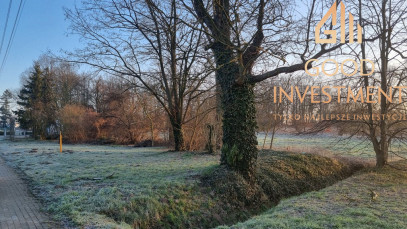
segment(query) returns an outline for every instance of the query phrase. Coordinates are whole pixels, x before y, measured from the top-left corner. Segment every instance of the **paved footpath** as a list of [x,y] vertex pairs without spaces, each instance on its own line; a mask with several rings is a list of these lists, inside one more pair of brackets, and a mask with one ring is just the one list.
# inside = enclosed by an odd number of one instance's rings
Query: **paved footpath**
[[17,175],[14,170],[5,164],[4,160],[0,156],[0,229],[32,229],[57,228],[54,226],[49,226],[50,220],[44,213],[40,212],[40,204],[29,192],[27,187],[23,181]]

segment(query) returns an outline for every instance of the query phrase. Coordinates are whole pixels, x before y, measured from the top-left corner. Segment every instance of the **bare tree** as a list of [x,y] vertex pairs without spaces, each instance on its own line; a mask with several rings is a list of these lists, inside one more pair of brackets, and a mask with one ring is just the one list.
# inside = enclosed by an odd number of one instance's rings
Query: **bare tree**
[[[402,118],[392,118],[396,116],[401,117],[407,113],[405,98],[406,94],[404,90],[406,86],[407,72],[406,57],[407,59],[406,35],[405,26],[407,22],[407,2],[399,0],[370,0],[366,1],[356,0],[349,2],[351,8],[357,9],[357,13],[363,30],[363,42],[356,48],[348,45],[343,51],[355,58],[361,63],[361,73],[355,77],[345,77],[338,80],[343,85],[348,85],[350,93],[356,94],[363,88],[363,97],[359,98],[357,102],[338,105],[330,109],[331,112],[345,112],[355,114],[356,119],[349,121],[325,121],[312,128],[310,132],[321,131],[334,125],[339,126],[341,133],[349,134],[349,137],[362,136],[372,144],[376,157],[376,166],[381,167],[387,164],[389,152],[391,145],[397,143],[404,144],[407,127],[407,121]],[[372,66],[367,66],[366,62],[360,62],[364,59],[370,59],[376,69],[370,77],[367,73],[373,71]],[[345,66],[352,72],[357,66]]]
[[[303,17],[293,16],[294,6],[301,3],[297,1],[260,0],[256,1],[234,0],[207,1],[201,0],[193,0],[193,11],[205,27],[205,31],[209,38],[210,42],[207,48],[212,50],[216,64],[216,77],[221,89],[223,113],[223,146],[221,162],[231,168],[241,172],[245,177],[250,179],[255,171],[257,155],[256,125],[253,87],[258,83],[266,79],[286,73],[292,73],[304,69],[308,60],[318,58],[339,48],[343,44],[314,44],[312,35],[316,17],[320,19],[317,9],[325,1],[307,1],[308,13]],[[259,60],[267,55],[267,62],[273,63],[273,68],[262,72],[262,66]],[[327,26],[332,29],[333,25]]]
[[[379,55],[373,57],[379,68],[378,77],[378,83],[381,89],[386,95],[390,93],[393,98],[395,94],[388,90],[390,85],[404,86],[407,75],[405,61],[400,61],[406,58],[406,51],[405,44],[407,41],[405,28],[407,21],[407,5],[405,1],[373,0],[363,3],[359,0],[359,12],[362,18],[362,22],[371,28],[370,32],[375,34],[379,37],[378,41],[371,44],[366,43],[362,44],[362,57],[368,56],[366,48],[369,47],[374,51],[378,51],[373,47],[379,47]],[[406,130],[406,126],[401,123],[383,118],[376,122],[372,118],[366,123],[368,127],[368,135],[371,142],[376,153],[377,166],[381,167],[387,164],[389,146],[394,138],[403,134]],[[368,111],[371,117],[374,112],[377,111],[382,115],[386,115],[396,110],[406,113],[406,111],[402,104],[393,104],[388,101],[383,93],[381,93],[378,107],[374,107],[372,104],[368,104]],[[365,76],[364,80],[365,90],[369,90],[368,87],[375,79],[369,79]],[[363,65],[363,70],[367,72],[366,65]],[[371,10],[372,6],[376,10]]]
[[183,127],[191,102],[208,90],[210,62],[206,56],[202,56],[203,31],[199,30],[192,30],[186,23],[200,26],[190,15],[183,12],[181,4],[174,0],[170,1],[146,0],[114,0],[108,1],[86,0],[81,9],[66,10],[66,15],[72,23],[72,31],[79,34],[88,42],[86,48],[75,53],[71,53],[71,57],[75,56],[74,62],[87,64],[121,78],[128,79],[134,78],[136,85],[149,91],[161,104],[168,116],[172,127],[176,151],[181,151],[186,149],[184,140]]

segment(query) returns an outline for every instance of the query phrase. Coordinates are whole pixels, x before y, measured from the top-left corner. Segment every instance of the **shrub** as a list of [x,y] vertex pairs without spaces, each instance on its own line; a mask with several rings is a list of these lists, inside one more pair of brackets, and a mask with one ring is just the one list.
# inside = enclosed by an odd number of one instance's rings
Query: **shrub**
[[99,119],[97,113],[90,109],[83,106],[77,105],[67,105],[60,110],[59,115],[61,121],[63,132],[63,137],[69,142],[76,143],[89,141],[97,138],[98,130],[96,123],[99,123],[98,120]]

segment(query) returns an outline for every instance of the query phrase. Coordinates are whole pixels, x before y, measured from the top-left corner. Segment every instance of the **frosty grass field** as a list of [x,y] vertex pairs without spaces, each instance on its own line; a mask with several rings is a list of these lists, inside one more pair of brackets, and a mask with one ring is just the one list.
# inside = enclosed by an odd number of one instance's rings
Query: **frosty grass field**
[[[33,141],[13,142],[0,141],[0,153],[8,162],[25,176],[34,193],[44,201],[44,210],[53,214],[54,220],[63,222],[67,225],[86,225],[98,228],[132,228],[127,222],[131,219],[141,219],[133,224],[139,226],[148,225],[149,218],[158,218],[166,211],[166,222],[172,222],[167,227],[178,225],[179,221],[187,216],[186,212],[204,208],[210,213],[213,206],[212,200],[199,195],[196,176],[206,173],[218,165],[219,157],[201,153],[188,153],[170,152],[164,148],[139,148],[120,146],[64,145],[64,153],[58,153],[59,147],[56,142],[37,142]],[[388,168],[382,171],[371,169],[324,189],[284,200],[277,206],[260,215],[234,226],[238,228],[294,228],[300,224],[299,228],[348,228],[352,227],[365,228],[407,228],[407,173]],[[328,135],[310,136],[296,136],[279,134],[274,143],[275,149],[311,153],[316,152],[327,156],[338,155],[359,158],[370,161],[375,157],[367,142],[356,139],[339,142]],[[381,194],[377,201],[371,202],[368,194],[370,189],[375,189]],[[259,144],[262,145],[264,136],[258,135]],[[398,163],[399,167],[406,167],[406,163]],[[399,147],[397,152],[403,152],[405,148]]]

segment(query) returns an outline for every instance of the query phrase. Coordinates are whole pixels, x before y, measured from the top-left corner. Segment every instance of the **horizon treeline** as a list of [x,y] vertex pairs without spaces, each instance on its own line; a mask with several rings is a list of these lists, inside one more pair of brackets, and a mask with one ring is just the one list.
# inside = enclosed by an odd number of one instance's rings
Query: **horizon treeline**
[[[64,61],[58,60],[51,56],[43,55],[28,69],[21,75],[21,88],[13,93],[8,89],[10,100],[15,100],[14,105],[8,105],[9,114],[7,119],[14,117],[22,129],[31,130],[34,138],[39,139],[57,139],[61,130],[65,142],[74,143],[123,144],[142,146],[174,146],[173,130],[168,116],[163,107],[151,92],[145,90],[129,79],[95,73],[80,73],[78,66]],[[274,139],[275,133],[283,128],[291,128],[299,132],[311,127],[318,122],[310,120],[277,120],[271,117],[275,114],[299,114],[303,115],[324,114],[337,111],[334,106],[327,104],[313,104],[309,96],[303,101],[297,99],[292,102],[284,101],[280,103],[274,103],[273,86],[286,88],[293,83],[303,88],[309,85],[317,85],[316,81],[294,76],[287,79],[282,78],[271,80],[256,88],[256,107],[259,112],[256,118],[258,125],[257,131],[265,133]],[[218,125],[216,94],[216,89],[207,89],[195,100],[190,101],[191,105],[186,114],[184,126],[185,145],[187,150],[213,150],[220,149],[221,135]]]
[[[61,131],[65,142],[74,143],[123,144],[133,144],[137,146],[173,146],[173,133],[169,118],[162,106],[151,93],[138,86],[130,80],[106,75],[102,76],[95,73],[79,73],[79,67],[64,61],[58,61],[48,56],[41,56],[27,71],[22,74],[21,89],[14,92],[12,98],[15,102],[15,106],[8,105],[7,111],[15,113],[6,118],[9,123],[11,116],[16,119],[22,129],[31,130],[34,138],[39,139],[56,139]],[[212,90],[208,90],[199,97],[190,101],[190,107],[185,116],[184,130],[186,149],[191,150],[203,149],[207,144],[208,127],[213,125],[215,101]]]

